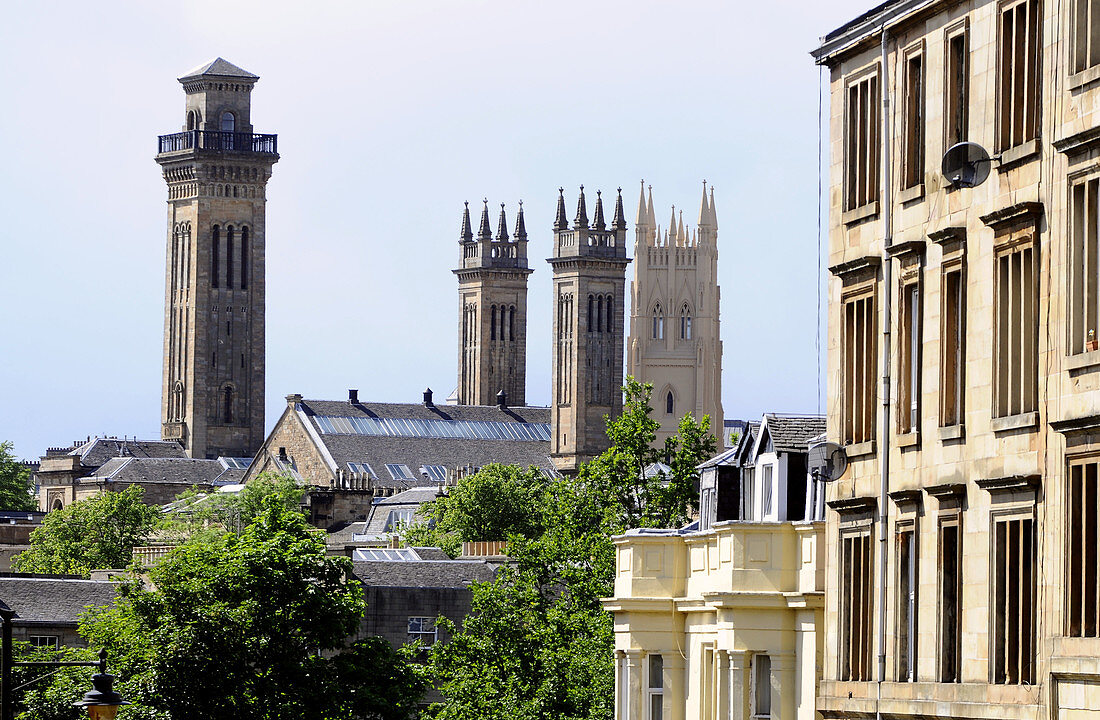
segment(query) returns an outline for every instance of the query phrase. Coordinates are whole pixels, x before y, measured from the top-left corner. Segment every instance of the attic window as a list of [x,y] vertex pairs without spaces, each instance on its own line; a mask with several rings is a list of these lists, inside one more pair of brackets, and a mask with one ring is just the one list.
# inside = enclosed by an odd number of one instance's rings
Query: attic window
[[416,479],[407,465],[403,464],[386,464],[385,466],[391,476],[395,480],[414,480]]
[[349,462],[348,467],[350,472],[363,475],[367,475],[373,477],[377,477],[369,463],[359,463]]

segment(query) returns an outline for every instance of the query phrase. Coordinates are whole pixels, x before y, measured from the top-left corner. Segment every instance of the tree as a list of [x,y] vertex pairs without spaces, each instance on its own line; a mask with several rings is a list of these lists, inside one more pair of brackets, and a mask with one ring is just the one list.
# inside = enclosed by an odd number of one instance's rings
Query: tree
[[542,532],[540,507],[547,491],[547,477],[536,467],[527,468],[491,463],[473,474],[464,477],[445,495],[423,504],[418,512],[419,521],[405,532],[405,542],[414,545],[441,547],[453,557],[458,555],[462,542],[506,540],[511,533],[536,538]]
[[431,660],[447,702],[433,707],[437,720],[610,720],[614,710],[613,622],[599,601],[613,593],[615,551],[610,538],[632,527],[682,524],[693,513],[698,476],[694,468],[715,452],[707,418],[698,423],[689,415],[682,420],[678,434],[665,444],[668,471],[645,473],[663,457],[653,448],[657,423],[649,417],[649,388],[628,378],[623,416],[608,420],[608,434],[615,445],[572,476],[548,484],[541,501],[534,509],[541,518],[531,525],[542,529],[535,537],[510,534],[508,551],[513,563],[502,569],[493,583],[474,584],[472,610],[459,630],[441,620],[454,634],[451,642],[432,647]]
[[29,481],[30,471],[28,467],[16,460],[12,453],[13,447],[12,442],[1,442],[0,447],[0,510],[19,511],[28,511],[37,509],[37,502],[31,494]]
[[29,549],[13,558],[13,567],[21,572],[67,574],[86,576],[94,569],[122,568],[130,566],[134,546],[142,543],[158,521],[160,512],[158,508],[145,505],[143,501],[144,489],[132,484],[121,492],[105,492],[91,498],[76,502],[46,515],[41,527],[31,532]]
[[263,473],[246,484],[236,493],[209,492],[205,494],[194,489],[184,492],[176,498],[178,506],[163,519],[158,529],[158,536],[183,541],[197,536],[224,531],[240,532],[260,516],[267,496],[275,497],[278,503],[290,511],[299,512],[306,489],[291,477],[270,473]]
[[239,534],[229,533],[184,543],[148,572],[151,587],[137,579],[122,586],[117,604],[87,613],[79,628],[92,646],[107,649],[122,692],[136,704],[122,711],[132,716],[177,720],[215,717],[242,720],[278,720],[307,717],[405,720],[416,706],[425,681],[403,658],[371,638],[346,647],[346,639],[355,633],[364,609],[361,586],[348,580],[350,560],[326,555],[324,536],[308,525],[301,513],[289,510],[274,495],[266,497],[260,515]]

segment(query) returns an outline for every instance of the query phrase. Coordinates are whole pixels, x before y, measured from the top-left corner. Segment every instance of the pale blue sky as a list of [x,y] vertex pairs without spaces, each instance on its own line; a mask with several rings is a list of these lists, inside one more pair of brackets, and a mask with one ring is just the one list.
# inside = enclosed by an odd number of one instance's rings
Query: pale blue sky
[[316,398],[342,398],[350,386],[372,401],[417,401],[426,385],[445,397],[456,385],[457,239],[462,202],[488,197],[493,208],[523,199],[534,269],[529,294],[528,401],[549,403],[550,231],[558,186],[565,185],[571,206],[579,184],[611,194],[622,185],[632,227],[639,179],[653,185],[658,221],[665,225],[673,203],[694,226],[703,178],[717,187],[726,417],[745,418],[767,411],[817,411],[817,127],[819,72],[808,55],[820,36],[870,7],[868,0],[823,3],[419,1],[365,2],[115,2],[14,3],[5,8],[0,37],[4,100],[0,118],[0,217],[4,251],[0,269],[0,397],[0,438],[15,441],[17,455],[28,458],[91,433],[159,437],[166,189],[154,159],[156,136],[180,129],[184,98],[177,76],[218,55],[262,77],[252,96],[255,131],[278,133],[281,157],[268,188],[267,422],[270,429],[290,392]]

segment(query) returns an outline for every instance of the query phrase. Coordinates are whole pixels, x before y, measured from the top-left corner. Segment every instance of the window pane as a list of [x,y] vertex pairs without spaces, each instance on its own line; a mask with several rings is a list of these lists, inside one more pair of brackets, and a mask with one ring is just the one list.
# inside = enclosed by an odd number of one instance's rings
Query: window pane
[[755,709],[754,716],[759,717],[771,717],[771,680],[770,657],[766,655],[756,655],[754,659],[755,665]]

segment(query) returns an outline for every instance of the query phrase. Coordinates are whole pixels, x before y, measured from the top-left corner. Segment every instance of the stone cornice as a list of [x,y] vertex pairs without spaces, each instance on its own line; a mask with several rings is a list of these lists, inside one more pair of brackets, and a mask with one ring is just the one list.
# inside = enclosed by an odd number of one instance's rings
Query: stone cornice
[[975,481],[978,486],[993,494],[1017,491],[1036,491],[1041,485],[1041,475],[1017,475],[994,478],[982,478]]
[[1100,148],[1100,126],[1095,126],[1078,133],[1072,134],[1053,142],[1053,146],[1060,152],[1071,155],[1083,153],[1095,149]]
[[840,513],[845,514],[855,513],[874,509],[877,503],[875,497],[852,497],[850,498],[842,498],[834,500],[828,502],[829,507]]
[[1050,423],[1051,428],[1060,433],[1065,434],[1072,434],[1100,430],[1100,415],[1091,415],[1077,418],[1070,418]]
[[933,242],[942,245],[954,242],[965,244],[966,236],[965,227],[957,226],[948,226],[936,231],[930,232],[927,237]]
[[1027,201],[1014,204],[981,216],[981,221],[991,228],[998,229],[1015,224],[1029,221],[1034,222],[1044,213],[1043,204],[1035,201]]
[[915,239],[893,244],[886,249],[886,253],[891,257],[898,258],[903,258],[911,256],[923,256],[926,246],[926,242],[922,239]]
[[908,490],[897,490],[888,493],[889,497],[899,506],[912,505],[919,507],[922,503],[924,497],[919,489],[910,489]]
[[942,500],[953,498],[960,498],[966,495],[966,483],[943,483],[938,485],[924,486],[924,492],[933,497]]
[[850,275],[857,272],[870,269],[877,269],[881,264],[881,258],[876,255],[866,255],[844,262],[829,267],[829,272],[837,276],[841,276]]

